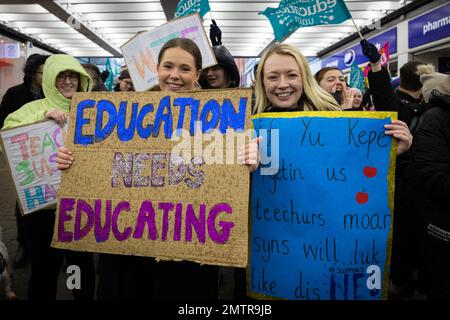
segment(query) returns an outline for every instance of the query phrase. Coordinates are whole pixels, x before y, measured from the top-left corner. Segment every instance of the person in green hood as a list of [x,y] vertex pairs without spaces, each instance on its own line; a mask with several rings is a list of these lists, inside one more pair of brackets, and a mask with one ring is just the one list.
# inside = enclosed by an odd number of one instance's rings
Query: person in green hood
[[[51,244],[55,219],[55,208],[40,210],[24,217],[25,236],[30,246],[31,273],[28,284],[28,299],[51,300],[56,299],[58,276],[65,256],[68,265],[77,265],[82,273],[80,289],[72,289],[75,300],[92,300],[94,296],[95,282],[95,273],[92,253],[70,251],[52,248]],[[71,100],[75,92],[85,92],[91,90],[93,81],[78,61],[69,55],[58,54],[50,56],[46,61],[43,70],[43,90],[45,98],[27,103],[18,110],[10,114],[5,120],[3,128],[10,128],[33,123],[41,120],[54,119],[62,128],[66,121],[71,105]]]
[[47,119],[53,119],[63,126],[66,119],[66,115],[70,109],[72,96],[76,92],[84,92],[89,91],[92,87],[93,82],[88,74],[77,60],[69,55],[57,54],[49,57],[44,65],[42,86],[45,97],[44,99],[36,100],[26,104],[16,111],[10,114],[5,120],[3,129],[24,125]]

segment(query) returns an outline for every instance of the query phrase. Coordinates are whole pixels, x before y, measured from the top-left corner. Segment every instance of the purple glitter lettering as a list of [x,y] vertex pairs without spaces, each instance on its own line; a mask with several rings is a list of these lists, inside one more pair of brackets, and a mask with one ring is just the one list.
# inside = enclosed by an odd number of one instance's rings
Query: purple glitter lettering
[[124,186],[128,188],[132,187],[133,160],[133,156],[132,153],[127,153],[123,154],[120,152],[115,152],[112,167],[112,179],[111,186],[114,188],[119,186],[119,182],[121,177],[123,180]]
[[145,167],[144,162],[149,159],[150,159],[150,154],[148,153],[135,153],[134,157],[133,170],[133,183],[134,187],[148,187],[150,183],[150,177],[146,177],[142,176],[142,173]]
[[164,177],[160,176],[158,176],[158,171],[159,169],[163,169],[165,166],[166,154],[162,153],[151,154],[152,163],[151,172],[151,183],[152,187],[163,187],[164,185]]
[[205,180],[205,176],[204,171],[195,169],[197,165],[200,166],[204,164],[205,163],[203,159],[198,157],[196,157],[191,160],[192,165],[191,163],[187,166],[187,170],[192,177],[197,178],[194,180],[187,178],[185,180],[185,184],[186,182],[187,186],[193,189],[197,189],[203,184]]
[[182,181],[185,176],[186,172],[186,165],[183,159],[179,156],[175,154],[171,154],[169,162],[169,186],[174,186],[178,184]]

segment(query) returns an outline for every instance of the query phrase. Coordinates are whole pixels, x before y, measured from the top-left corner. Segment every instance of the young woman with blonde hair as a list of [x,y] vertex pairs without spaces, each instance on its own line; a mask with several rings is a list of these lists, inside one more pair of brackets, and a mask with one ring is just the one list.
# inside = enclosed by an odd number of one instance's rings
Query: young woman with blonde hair
[[322,89],[315,80],[313,76],[306,58],[294,47],[287,44],[281,44],[269,48],[263,55],[258,65],[255,88],[256,94],[256,112],[260,113],[268,111],[293,111],[340,111],[339,106],[333,97]]
[[[320,87],[318,83],[313,76],[306,58],[293,46],[286,44],[277,44],[267,49],[260,60],[257,72],[255,89],[256,93],[256,113],[271,112],[302,111],[341,111],[340,107],[332,96]],[[398,144],[397,155],[401,154],[407,151],[410,147],[412,143],[412,136],[407,126],[404,122],[395,119],[392,123],[385,126],[386,129],[385,134],[390,135],[397,139]]]

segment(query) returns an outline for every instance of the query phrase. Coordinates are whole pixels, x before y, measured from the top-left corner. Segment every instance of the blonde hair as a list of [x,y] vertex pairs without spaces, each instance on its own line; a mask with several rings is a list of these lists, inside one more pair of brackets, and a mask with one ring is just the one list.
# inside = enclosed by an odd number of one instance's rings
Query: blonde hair
[[267,49],[264,53],[258,65],[255,88],[256,100],[256,113],[262,113],[271,105],[266,95],[263,80],[263,72],[266,61],[271,55],[275,54],[292,56],[297,61],[300,71],[303,87],[303,93],[299,100],[303,100],[304,106],[304,111],[337,111],[341,110],[335,99],[321,88],[316,81],[313,76],[308,63],[304,56],[293,46],[286,44],[277,44]]

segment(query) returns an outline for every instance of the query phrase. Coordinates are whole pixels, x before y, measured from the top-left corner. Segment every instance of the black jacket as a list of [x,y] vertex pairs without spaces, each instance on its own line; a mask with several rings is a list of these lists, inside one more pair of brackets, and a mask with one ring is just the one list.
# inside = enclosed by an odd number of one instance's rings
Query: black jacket
[[[426,233],[426,227],[428,222],[426,214],[426,198],[424,193],[420,188],[414,171],[411,164],[411,152],[409,151],[397,157],[395,181],[394,212],[392,257],[392,264],[391,275],[393,279],[403,272],[402,265],[407,264],[411,260],[411,255],[415,255]],[[378,72],[369,72],[368,78],[374,104],[377,111],[392,111],[398,113],[398,119],[405,122],[408,126],[413,135],[417,127],[417,123],[427,107],[428,106],[415,99],[411,96],[399,90],[394,91],[391,85],[390,77],[388,71],[384,68]]]
[[103,83],[99,81],[92,89],[91,91],[94,92],[107,92],[109,91],[107,87]]
[[429,198],[427,211],[429,220],[428,232],[435,237],[450,243],[450,96],[439,94],[439,92],[433,91],[429,101],[433,108],[424,114],[419,124],[412,150],[413,162],[417,173],[417,177],[423,189],[427,194]]
[[398,112],[398,119],[405,122],[410,128],[411,132],[413,132],[420,117],[430,106],[400,90],[394,91],[391,85],[391,80],[387,69],[383,68],[378,72],[369,71],[368,78],[374,104],[377,111],[394,111]]
[[44,96],[42,92],[40,93],[41,97],[36,97],[31,91],[29,86],[23,83],[10,88],[9,88],[3,97],[0,106],[0,129],[4,126],[4,121],[9,114],[16,111],[20,108],[25,104],[32,101],[36,100],[38,98],[43,98]]
[[[212,46],[217,61],[217,65],[223,67],[229,81],[227,88],[234,88],[239,87],[240,83],[240,76],[239,71],[233,57],[226,47],[222,45]],[[203,89],[211,89],[211,88],[204,73],[202,72],[198,81],[200,85]]]

